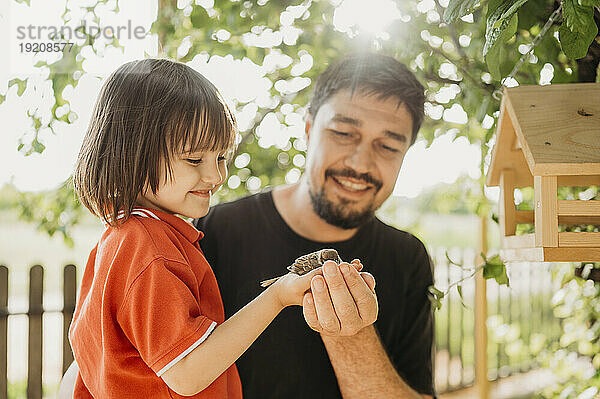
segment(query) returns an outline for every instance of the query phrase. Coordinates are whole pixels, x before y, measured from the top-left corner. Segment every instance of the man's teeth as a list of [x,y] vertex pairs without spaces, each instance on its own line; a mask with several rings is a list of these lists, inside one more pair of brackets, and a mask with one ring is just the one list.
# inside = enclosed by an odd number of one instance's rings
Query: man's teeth
[[353,190],[364,190],[368,188],[368,186],[364,184],[360,184],[347,181],[338,179],[334,179],[345,188],[347,188]]

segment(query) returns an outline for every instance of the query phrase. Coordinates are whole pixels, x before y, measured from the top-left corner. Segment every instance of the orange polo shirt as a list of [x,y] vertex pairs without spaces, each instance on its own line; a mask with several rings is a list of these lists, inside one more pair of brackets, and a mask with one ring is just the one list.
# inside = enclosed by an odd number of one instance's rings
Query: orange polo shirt
[[[204,236],[189,223],[174,215],[152,209],[136,208],[130,218],[118,227],[108,227],[91,253],[85,268],[78,300],[69,335],[75,358],[80,368],[75,387],[75,398],[177,398],[181,397],[168,388],[160,376],[204,341],[218,324],[224,322],[224,310],[216,279],[197,242]],[[242,391],[239,376],[234,364],[208,387],[192,398],[242,398]]]

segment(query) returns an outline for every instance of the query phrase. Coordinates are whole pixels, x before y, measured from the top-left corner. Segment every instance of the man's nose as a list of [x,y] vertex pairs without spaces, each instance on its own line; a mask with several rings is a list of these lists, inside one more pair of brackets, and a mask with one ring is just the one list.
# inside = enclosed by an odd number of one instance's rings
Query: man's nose
[[369,145],[362,144],[355,147],[352,153],[348,155],[345,159],[345,165],[359,173],[366,173],[371,170],[371,166],[373,162],[373,154]]

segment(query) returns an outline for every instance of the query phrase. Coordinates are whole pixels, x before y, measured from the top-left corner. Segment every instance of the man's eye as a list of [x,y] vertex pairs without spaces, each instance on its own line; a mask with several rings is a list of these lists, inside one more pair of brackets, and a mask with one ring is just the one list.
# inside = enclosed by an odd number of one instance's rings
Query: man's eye
[[342,137],[348,137],[349,135],[349,133],[345,132],[343,132],[335,130],[330,130],[336,135]]
[[391,153],[397,153],[400,151],[395,148],[390,147],[385,145],[382,145],[382,148],[387,151]]
[[200,159],[186,159],[186,161],[192,164],[196,165],[201,163],[202,161],[201,157]]

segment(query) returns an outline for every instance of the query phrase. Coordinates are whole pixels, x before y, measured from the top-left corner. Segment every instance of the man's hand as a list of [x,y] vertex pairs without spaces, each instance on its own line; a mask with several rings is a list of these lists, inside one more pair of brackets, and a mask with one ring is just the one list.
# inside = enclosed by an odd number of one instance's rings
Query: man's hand
[[303,300],[303,311],[306,322],[312,329],[325,335],[352,336],[365,327],[374,323],[377,318],[378,310],[377,298],[374,291],[375,281],[372,275],[364,272],[358,273],[362,266],[358,260],[352,260],[353,265],[343,262],[338,266],[334,261],[326,261],[323,267],[323,275],[313,277],[311,283],[311,292],[305,294]]

